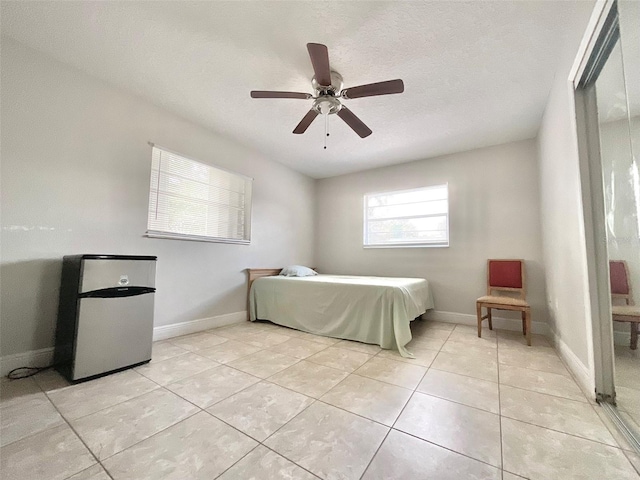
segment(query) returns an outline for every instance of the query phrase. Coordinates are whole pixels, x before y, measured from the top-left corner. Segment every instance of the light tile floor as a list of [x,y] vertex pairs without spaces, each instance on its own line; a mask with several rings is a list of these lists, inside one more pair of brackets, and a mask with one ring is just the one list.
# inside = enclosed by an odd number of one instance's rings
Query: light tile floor
[[315,336],[265,323],[245,323],[155,343],[151,364],[71,387],[56,373],[49,370],[29,379],[0,383],[0,476],[3,480],[220,479],[426,479],[639,479],[640,458],[623,444],[598,407],[585,397],[545,337],[534,336],[534,346],[527,348],[521,333],[485,330],[480,340],[474,328],[419,320],[411,325],[414,338],[409,346],[418,358],[409,360],[375,346]]

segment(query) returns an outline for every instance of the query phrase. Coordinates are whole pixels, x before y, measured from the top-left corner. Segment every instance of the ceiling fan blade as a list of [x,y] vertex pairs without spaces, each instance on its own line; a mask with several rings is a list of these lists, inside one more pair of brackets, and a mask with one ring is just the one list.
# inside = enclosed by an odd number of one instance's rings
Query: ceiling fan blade
[[305,93],[288,92],[272,91],[251,91],[251,98],[280,98],[303,99],[307,99],[312,97],[312,95]]
[[293,131],[294,134],[303,134],[314,120],[318,114],[314,109],[311,109],[303,118]]
[[342,95],[346,98],[351,99],[381,95],[401,93],[404,91],[404,85],[401,79],[380,82],[348,88],[343,90]]
[[307,47],[313,67],[316,81],[323,86],[331,86],[331,72],[329,63],[328,50],[326,46],[322,44],[308,43]]
[[360,119],[347,108],[343,105],[341,109],[336,114],[362,138],[369,136],[372,132]]

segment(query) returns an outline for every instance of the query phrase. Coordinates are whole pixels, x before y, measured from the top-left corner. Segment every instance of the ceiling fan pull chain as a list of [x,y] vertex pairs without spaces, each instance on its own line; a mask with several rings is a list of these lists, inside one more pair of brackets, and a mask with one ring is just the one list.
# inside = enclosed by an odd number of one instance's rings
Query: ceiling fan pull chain
[[327,137],[329,136],[328,129],[328,115],[326,114],[324,115],[325,119],[325,127],[324,146],[325,151],[327,148]]

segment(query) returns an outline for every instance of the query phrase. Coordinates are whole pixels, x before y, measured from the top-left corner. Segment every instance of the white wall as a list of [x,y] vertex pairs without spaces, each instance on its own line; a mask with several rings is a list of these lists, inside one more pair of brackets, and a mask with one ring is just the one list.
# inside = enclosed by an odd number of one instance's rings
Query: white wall
[[[151,104],[116,89],[3,37],[2,42],[1,141],[2,167],[1,347],[2,356],[53,346],[61,259],[64,254],[91,253],[146,254],[158,256],[155,322],[158,326],[245,310],[245,267],[275,267],[292,263],[314,264],[314,181]],[[145,238],[151,156],[148,141],[254,178],[252,240],[249,246]]]
[[[527,140],[389,167],[320,180],[317,184],[317,225],[316,262],[321,271],[348,274],[424,277],[431,282],[437,311],[469,315],[475,315],[475,299],[486,293],[486,259],[491,258],[522,258],[526,260],[528,289],[528,298],[533,308],[533,321],[547,321],[540,227],[537,154],[535,140]],[[414,188],[449,183],[450,201],[450,248],[407,248],[363,249],[363,194]],[[451,319],[463,317],[450,315]]]
[[584,386],[593,382],[591,350],[591,313],[587,280],[587,263],[584,220],[575,117],[575,108],[568,80],[569,75],[593,7],[593,2],[584,2],[580,11],[572,18],[573,22],[566,25],[566,43],[558,47],[560,57],[555,79],[550,92],[538,136],[542,236],[550,325],[558,341],[562,355]]
[[590,327],[590,313],[588,291],[585,281],[587,274],[586,251],[578,156],[575,131],[571,122],[572,109],[567,82],[568,69],[566,75],[558,77],[549,99],[538,138],[540,157],[541,214],[543,229],[544,261],[547,266],[546,277],[551,328],[578,358],[585,368],[589,366],[588,331]]

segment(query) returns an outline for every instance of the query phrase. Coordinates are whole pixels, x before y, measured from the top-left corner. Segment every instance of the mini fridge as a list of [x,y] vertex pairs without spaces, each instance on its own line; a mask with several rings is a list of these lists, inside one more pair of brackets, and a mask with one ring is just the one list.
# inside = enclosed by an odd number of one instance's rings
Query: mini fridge
[[54,361],[56,368],[72,382],[89,379],[145,363],[151,359],[153,328],[156,256],[106,255],[69,255],[63,258]]

